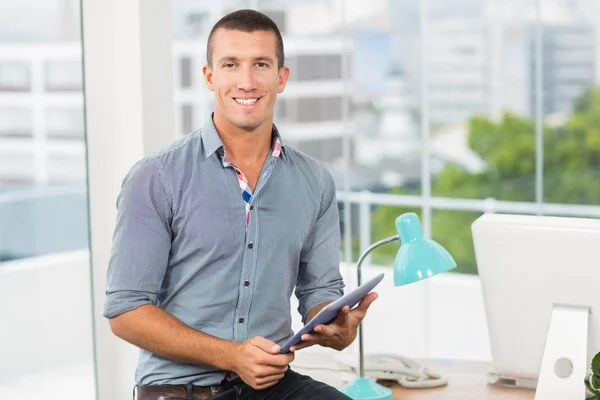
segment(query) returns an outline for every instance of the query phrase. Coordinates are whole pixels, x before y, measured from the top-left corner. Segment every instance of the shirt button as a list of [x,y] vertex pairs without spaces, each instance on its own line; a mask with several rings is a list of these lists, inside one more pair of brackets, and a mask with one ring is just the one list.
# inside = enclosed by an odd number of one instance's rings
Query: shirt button
[[244,286],[249,286],[250,283],[247,279],[244,283]]
[[239,322],[240,324],[244,322],[244,318],[239,318]]
[[253,243],[249,243],[248,246],[249,249],[252,249],[253,247]]

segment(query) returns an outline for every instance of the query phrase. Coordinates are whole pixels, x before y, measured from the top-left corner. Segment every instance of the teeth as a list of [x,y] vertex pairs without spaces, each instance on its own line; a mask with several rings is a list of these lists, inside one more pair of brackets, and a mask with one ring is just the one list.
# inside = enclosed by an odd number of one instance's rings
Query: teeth
[[251,105],[255,103],[258,99],[254,98],[255,99],[236,99],[234,100],[240,104],[245,105]]

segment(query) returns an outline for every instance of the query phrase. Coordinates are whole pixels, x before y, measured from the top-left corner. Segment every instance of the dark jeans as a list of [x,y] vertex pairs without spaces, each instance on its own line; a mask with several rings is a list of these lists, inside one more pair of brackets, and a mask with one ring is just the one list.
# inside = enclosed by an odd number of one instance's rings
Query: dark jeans
[[243,382],[220,394],[209,398],[212,400],[314,400],[348,400],[350,398],[339,391],[335,388],[289,369],[280,381],[276,384],[266,389],[258,391]]

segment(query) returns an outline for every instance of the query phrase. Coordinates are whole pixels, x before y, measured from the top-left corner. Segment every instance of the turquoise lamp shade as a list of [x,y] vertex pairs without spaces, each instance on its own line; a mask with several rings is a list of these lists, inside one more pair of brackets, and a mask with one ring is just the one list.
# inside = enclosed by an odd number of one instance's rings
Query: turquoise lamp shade
[[456,267],[456,263],[452,256],[440,245],[435,241],[425,238],[418,217],[415,213],[405,213],[398,217],[395,222],[401,244],[394,263],[394,286],[401,286],[425,279],[442,272],[446,272]]

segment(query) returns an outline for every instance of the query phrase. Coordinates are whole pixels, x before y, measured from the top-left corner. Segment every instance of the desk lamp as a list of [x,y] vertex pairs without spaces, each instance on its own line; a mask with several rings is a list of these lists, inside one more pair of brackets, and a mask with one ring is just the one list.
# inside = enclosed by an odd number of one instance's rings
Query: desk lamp
[[[394,286],[401,286],[425,279],[442,272],[448,271],[456,267],[456,263],[450,254],[440,245],[434,241],[424,237],[418,217],[415,213],[406,213],[401,215],[396,219],[395,223],[398,234],[382,240],[371,245],[360,257],[357,264],[358,286],[362,284],[361,266],[366,256],[375,248],[400,239],[401,246],[396,256],[393,268],[394,274]],[[339,390],[354,400],[392,400],[392,394],[390,389],[378,384],[369,378],[365,377],[364,366],[364,356],[362,323],[359,328],[360,376],[341,388]]]

